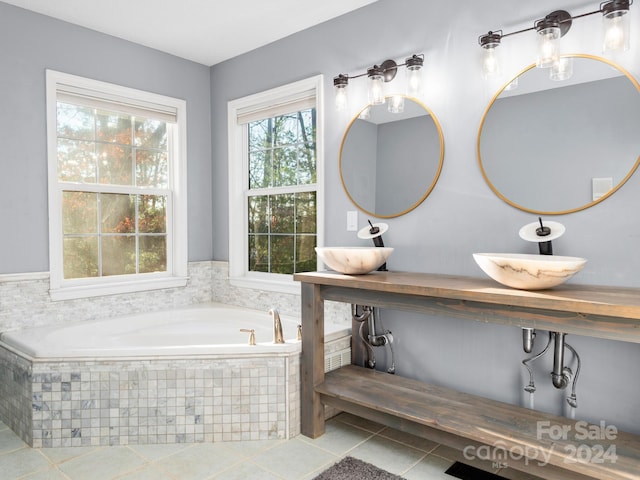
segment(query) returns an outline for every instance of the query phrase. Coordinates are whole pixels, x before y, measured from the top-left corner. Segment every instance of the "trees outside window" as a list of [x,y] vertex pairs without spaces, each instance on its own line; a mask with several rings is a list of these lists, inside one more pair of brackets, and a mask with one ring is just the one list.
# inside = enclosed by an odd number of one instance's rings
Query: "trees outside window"
[[318,107],[321,103],[321,76],[310,79],[230,102],[229,107],[230,229],[230,274],[233,283],[252,287],[287,291],[287,284],[294,287],[290,276],[297,272],[317,270],[317,258],[314,247],[321,244],[323,228],[322,215],[322,116]]
[[315,140],[316,126],[316,108],[303,110],[248,123],[249,186],[248,184],[248,241],[249,271],[255,271],[286,274],[315,270],[317,261],[314,248],[316,244],[316,144]]
[[48,72],[50,215],[50,238],[52,291],[57,292],[82,287],[82,296],[101,291],[109,284],[117,284],[119,290],[146,289],[142,282],[155,281],[159,288],[169,278],[176,278],[186,274],[185,235],[176,230],[177,225],[184,226],[185,162],[179,117],[184,114],[184,102],[55,72]]

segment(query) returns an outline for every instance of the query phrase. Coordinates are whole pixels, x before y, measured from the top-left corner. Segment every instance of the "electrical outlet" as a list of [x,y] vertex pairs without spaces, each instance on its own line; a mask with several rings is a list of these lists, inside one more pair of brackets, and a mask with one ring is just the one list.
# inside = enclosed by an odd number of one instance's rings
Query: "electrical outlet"
[[358,212],[356,211],[347,211],[347,231],[357,231],[358,229]]

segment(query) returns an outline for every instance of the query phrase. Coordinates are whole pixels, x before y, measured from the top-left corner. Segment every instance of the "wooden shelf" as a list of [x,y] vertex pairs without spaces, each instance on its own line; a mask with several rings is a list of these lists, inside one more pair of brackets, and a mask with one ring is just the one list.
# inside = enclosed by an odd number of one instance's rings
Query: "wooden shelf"
[[[495,453],[512,452],[511,458],[508,454],[502,459],[512,465],[522,451],[536,456],[530,463],[549,464],[542,467],[548,478],[552,466],[558,467],[555,471],[564,471],[558,478],[567,478],[566,470],[602,480],[613,480],[637,478],[640,461],[640,438],[619,431],[613,439],[583,439],[586,424],[577,428],[574,420],[552,415],[376,371],[354,366],[347,366],[326,374],[324,382],[315,388],[324,403],[357,415],[398,428],[409,422],[425,429],[421,434],[434,430],[475,442],[479,445],[500,446]],[[567,431],[567,438],[550,438],[547,429],[537,422],[544,422]],[[590,462],[578,462],[579,458],[593,460]]]
[[[323,403],[426,438],[436,437],[439,442],[462,448],[466,445],[493,445],[499,441],[515,448],[525,446],[550,454],[550,464],[542,468],[544,479],[595,478],[602,480],[638,479],[640,468],[640,437],[620,431],[612,443],[600,440],[595,444],[569,439],[561,441],[539,438],[535,427],[537,421],[548,421],[560,427],[574,428],[575,421],[434,386],[412,380],[351,366],[324,375],[324,301],[328,300],[416,312],[497,324],[541,329],[629,342],[640,343],[640,289],[573,285],[567,285],[550,290],[533,292],[504,288],[488,279],[441,275],[398,272],[377,272],[367,275],[353,276],[327,272],[294,274],[294,280],[300,281],[302,295],[301,430],[304,435],[314,438],[324,433]],[[615,443],[617,462],[574,463],[569,457],[577,448],[597,444],[605,449]],[[524,466],[516,461],[513,467],[527,471],[530,467],[525,460]],[[598,455],[597,451],[591,450],[585,455]]]

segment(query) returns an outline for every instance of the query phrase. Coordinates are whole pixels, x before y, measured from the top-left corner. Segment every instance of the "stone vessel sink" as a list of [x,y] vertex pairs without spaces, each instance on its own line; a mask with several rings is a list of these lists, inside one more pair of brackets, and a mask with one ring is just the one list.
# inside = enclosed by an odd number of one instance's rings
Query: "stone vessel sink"
[[548,255],[485,253],[474,253],[473,257],[482,270],[490,277],[503,285],[518,289],[529,290],[537,290],[548,289],[561,284],[581,270],[586,263],[586,259],[575,257]]
[[393,247],[316,247],[315,250],[322,261],[331,269],[344,274],[364,274],[372,272],[385,263],[393,251]]

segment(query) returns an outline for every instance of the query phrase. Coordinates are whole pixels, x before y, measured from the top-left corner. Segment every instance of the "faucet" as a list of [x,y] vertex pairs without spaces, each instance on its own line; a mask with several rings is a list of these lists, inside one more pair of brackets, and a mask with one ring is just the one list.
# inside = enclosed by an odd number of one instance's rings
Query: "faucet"
[[557,222],[548,221],[543,224],[542,218],[538,216],[538,222],[531,223],[524,226],[519,230],[519,235],[523,240],[531,242],[538,243],[539,251],[540,255],[553,255],[552,241],[563,235],[565,231],[565,226]]
[[283,336],[283,331],[279,313],[277,309],[270,309],[268,313],[272,316],[273,320],[273,342],[276,344],[281,344],[285,343]]
[[[369,227],[365,227],[360,230],[357,234],[358,238],[365,239],[372,239],[375,247],[385,247],[382,239],[382,234],[386,232],[388,228],[388,225],[383,223],[378,223],[374,225],[369,219],[368,221]],[[377,270],[380,271],[387,271],[387,266],[385,261]]]
[[[538,243],[539,249],[539,253],[542,255],[553,255],[552,244],[550,240],[546,241],[542,241]],[[536,228],[535,232],[538,237],[543,237],[551,235],[551,230],[548,226],[544,226],[541,217],[538,218],[540,224],[540,228]]]

